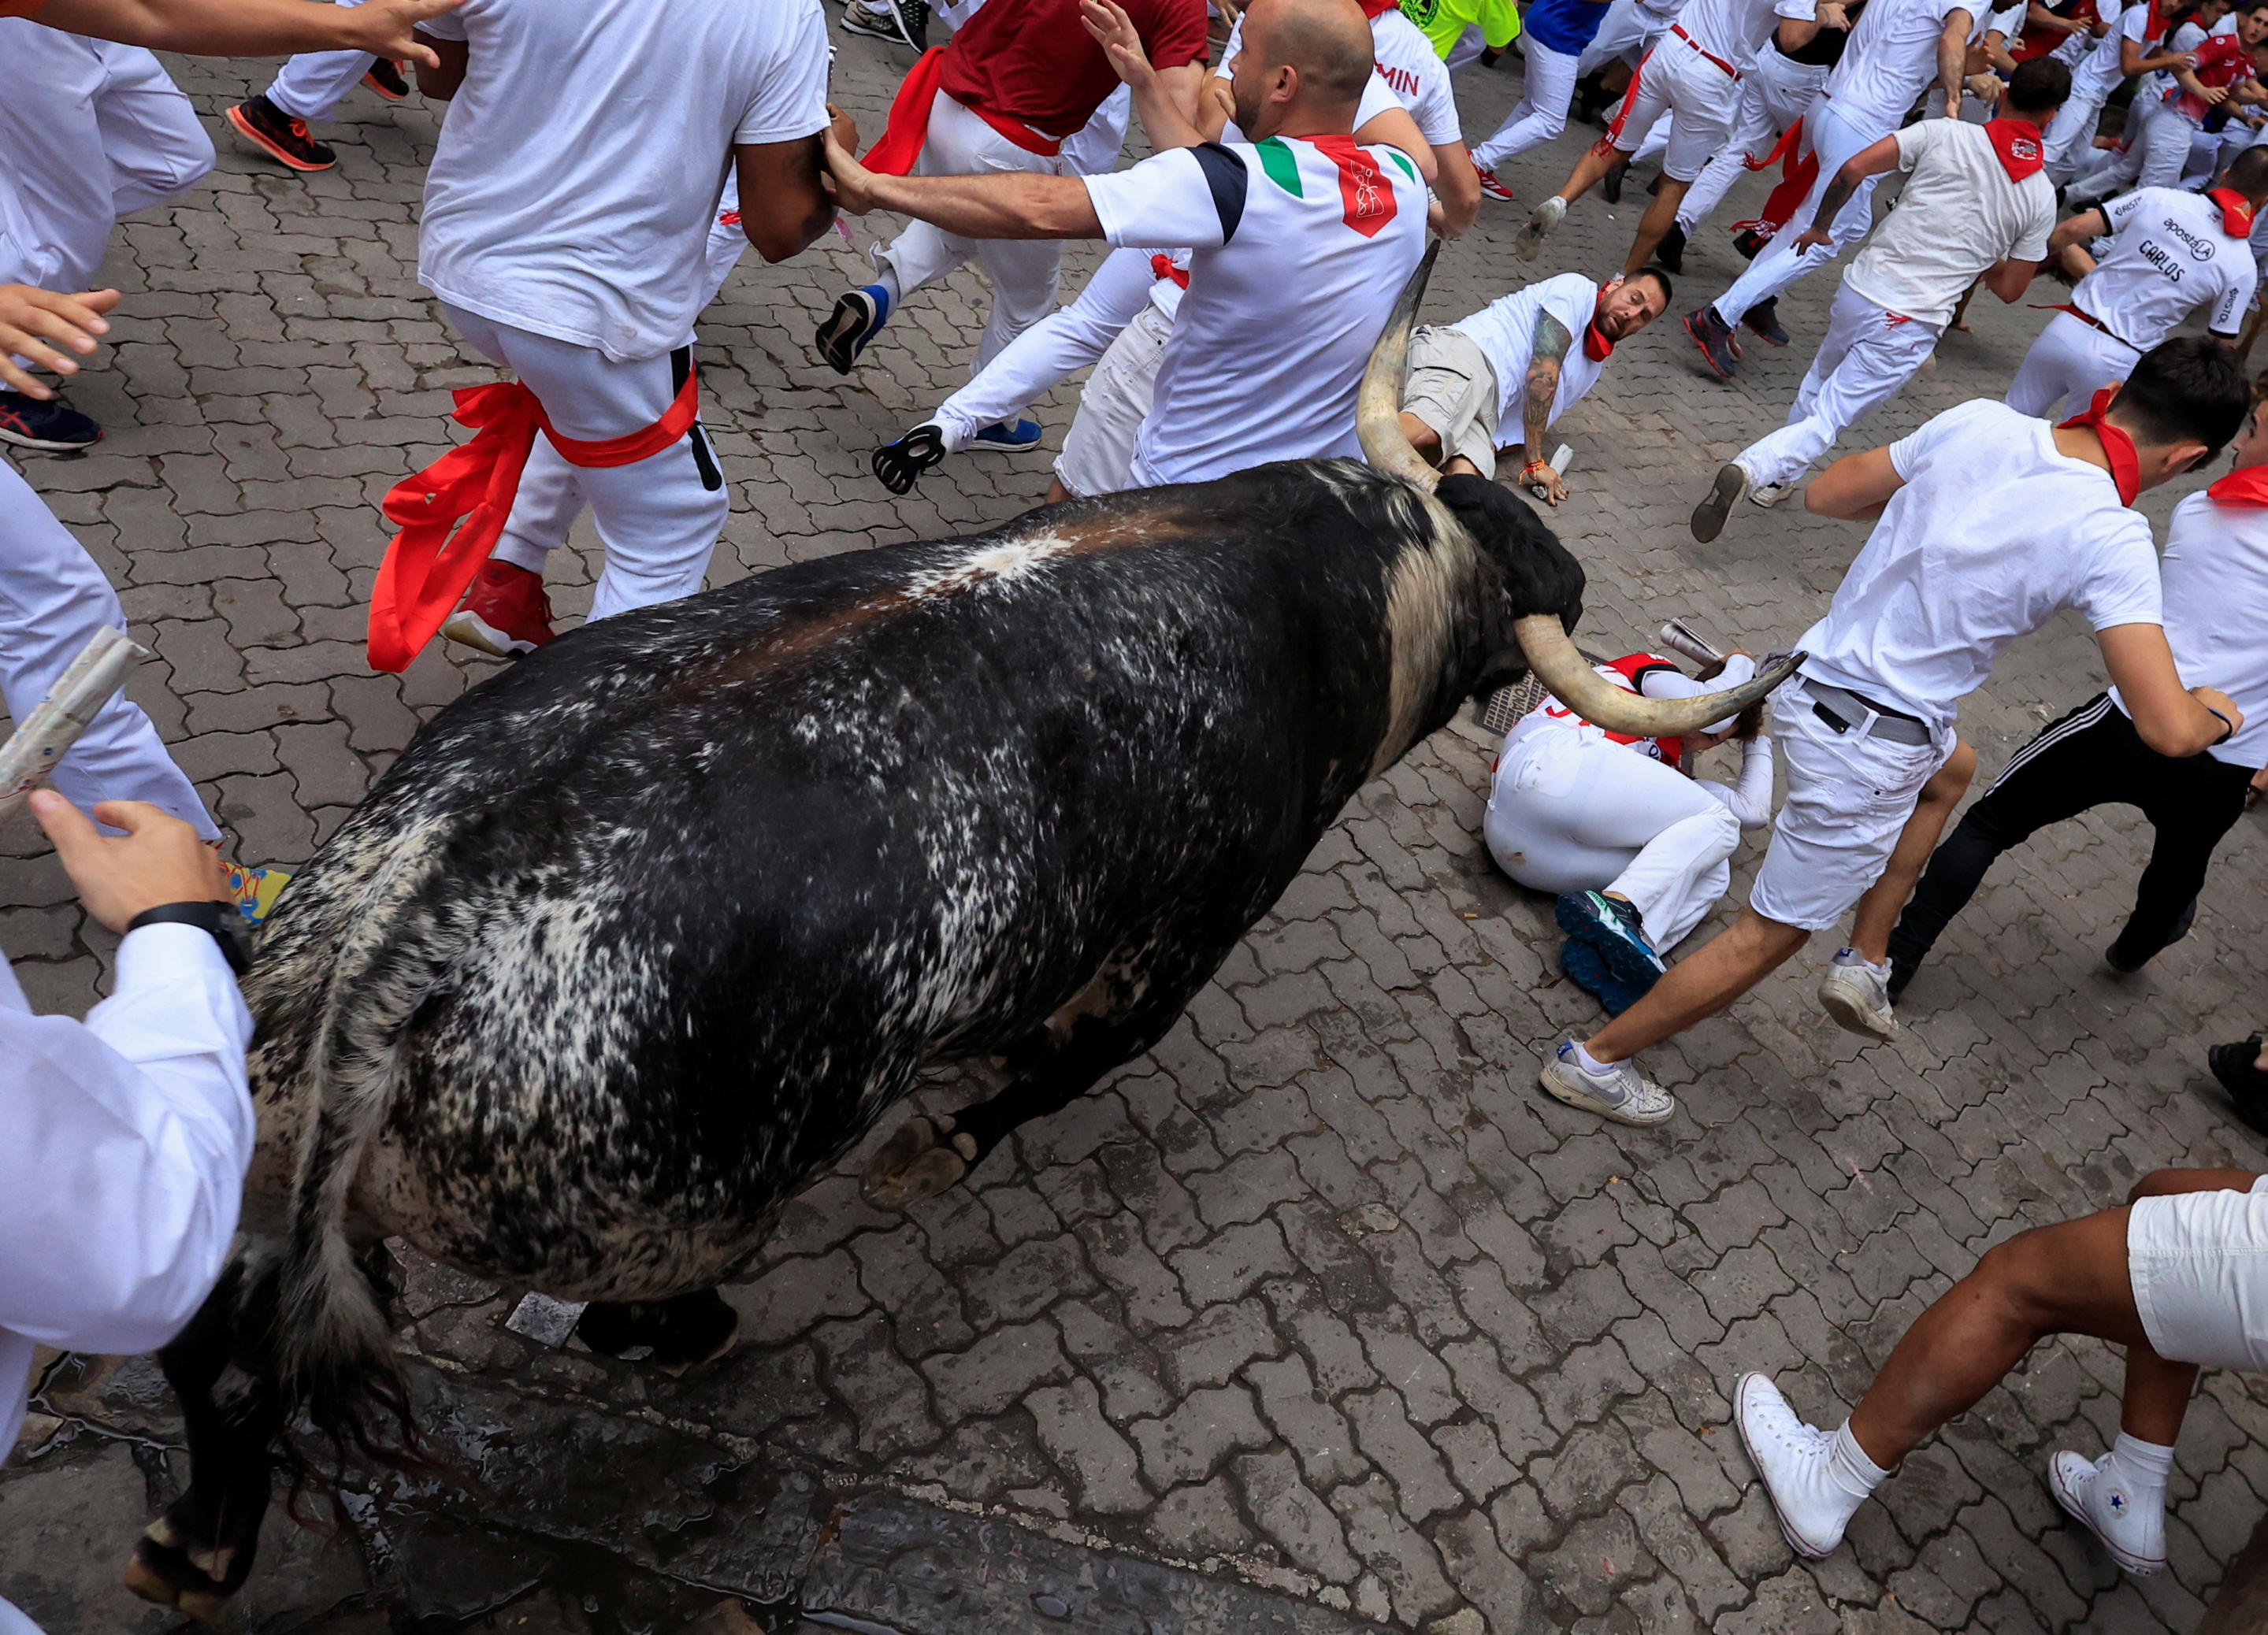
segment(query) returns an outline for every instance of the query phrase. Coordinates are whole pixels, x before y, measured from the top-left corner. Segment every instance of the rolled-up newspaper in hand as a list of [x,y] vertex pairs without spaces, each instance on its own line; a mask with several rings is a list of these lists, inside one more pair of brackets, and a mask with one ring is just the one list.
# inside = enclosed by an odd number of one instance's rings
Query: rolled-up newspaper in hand
[[123,632],[106,626],[99,629],[37,707],[33,709],[0,749],[0,818],[14,812],[70,748],[80,734],[120,688],[129,664],[150,655]]

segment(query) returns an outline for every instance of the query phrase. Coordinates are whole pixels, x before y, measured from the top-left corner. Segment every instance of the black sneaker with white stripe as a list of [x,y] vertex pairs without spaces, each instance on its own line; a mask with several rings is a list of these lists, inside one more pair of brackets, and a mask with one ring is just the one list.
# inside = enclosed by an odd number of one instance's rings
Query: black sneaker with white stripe
[[59,398],[39,400],[13,391],[0,389],[0,442],[20,447],[54,452],[75,451],[92,445],[102,437],[102,429],[92,418],[69,407]]

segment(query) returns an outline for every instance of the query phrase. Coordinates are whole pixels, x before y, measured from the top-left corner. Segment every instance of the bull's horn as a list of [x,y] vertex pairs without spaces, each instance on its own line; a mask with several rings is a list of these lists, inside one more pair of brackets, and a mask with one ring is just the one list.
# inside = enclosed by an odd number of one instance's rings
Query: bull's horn
[[1533,615],[1518,619],[1513,628],[1528,664],[1552,694],[1586,720],[1613,731],[1648,737],[1690,734],[1733,715],[1766,696],[1790,676],[1808,656],[1799,653],[1774,664],[1748,681],[1725,690],[1682,700],[1650,700],[1619,688],[1601,677],[1568,637],[1556,616]]
[[1440,473],[1419,454],[1400,426],[1402,397],[1409,343],[1416,315],[1442,243],[1438,238],[1432,242],[1399,296],[1371,354],[1358,394],[1358,436],[1367,461],[1374,469],[1401,479],[1425,493],[1432,493],[1440,482]]

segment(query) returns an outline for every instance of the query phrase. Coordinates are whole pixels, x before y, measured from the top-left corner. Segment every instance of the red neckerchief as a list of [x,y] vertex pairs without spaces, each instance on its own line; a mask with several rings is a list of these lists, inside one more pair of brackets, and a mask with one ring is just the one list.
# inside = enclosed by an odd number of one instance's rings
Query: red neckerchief
[[2150,0],[2146,26],[2145,42],[2155,42],[2163,36],[2170,20],[2160,0]]
[[2114,386],[2102,388],[2095,396],[2087,411],[2058,423],[2057,429],[2091,428],[2095,431],[2110,465],[2110,473],[2123,504],[2132,506],[2140,489],[2139,458],[2130,434],[2104,418],[2117,388]]
[[2220,503],[2248,507],[2268,508],[2268,465],[2255,465],[2233,471],[2209,486],[2206,491],[2209,497]]
[[1598,319],[1599,312],[1602,307],[1606,291],[1602,288],[1594,302],[1594,312],[1583,335],[1584,356],[1591,362],[1602,363],[1609,356],[1616,342],[1601,329]]
[[1364,238],[1373,238],[1396,217],[1398,208],[1394,186],[1351,134],[1327,134],[1305,138],[1334,164],[1338,174],[1344,224]]
[[2044,165],[2043,134],[2035,123],[2012,115],[1990,121],[1983,127],[2011,181],[2020,182],[2041,170]]
[[1359,0],[1366,18],[1373,21],[1388,11],[1397,8],[1400,0]]
[[2228,187],[2218,187],[2208,191],[2205,197],[2220,206],[2222,230],[2234,238],[2249,238],[2255,218],[2255,205],[2243,195]]

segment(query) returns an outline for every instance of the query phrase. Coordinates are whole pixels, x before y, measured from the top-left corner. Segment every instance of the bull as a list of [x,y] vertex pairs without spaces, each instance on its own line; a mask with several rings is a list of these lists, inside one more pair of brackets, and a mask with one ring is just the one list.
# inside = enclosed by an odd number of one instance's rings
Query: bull
[[1761,698],[1785,670],[1707,699],[1647,701],[1604,683],[1572,645],[1583,573],[1523,502],[1484,479],[1438,479],[1399,431],[1398,385],[1431,255],[1403,292],[1361,386],[1362,463],[1276,463],[1211,482],[1047,506],[976,538],[897,545],[794,566],[576,631],[472,690],[437,715],[293,882],[269,920],[247,986],[260,1138],[237,1254],[211,1300],[160,1360],[182,1402],[193,1461],[189,1487],[138,1541],[127,1581],[145,1597],[212,1617],[246,1579],[287,1426],[363,1442],[408,1400],[365,1250],[390,1235],[479,1279],[589,1302],[583,1331],[610,1350],[639,1335],[696,1357],[729,1338],[730,1309],[713,1291],[755,1255],[784,1199],[876,1125],[930,1063],[990,1057],[1006,1074],[998,1094],[948,1118],[908,1119],[866,1170],[868,1197],[897,1207],[950,1188],[1020,1123],[1057,1109],[1153,1045],[1288,884],[1348,800],[1475,694],[1530,669],[1578,713],[1630,733],[1687,733]]

